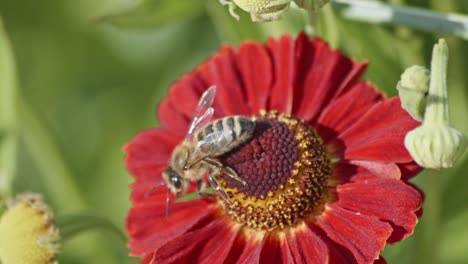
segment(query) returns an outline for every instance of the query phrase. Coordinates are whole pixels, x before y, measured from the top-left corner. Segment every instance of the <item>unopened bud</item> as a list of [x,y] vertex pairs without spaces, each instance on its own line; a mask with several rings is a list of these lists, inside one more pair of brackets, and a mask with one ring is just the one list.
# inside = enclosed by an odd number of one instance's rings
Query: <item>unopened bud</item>
[[288,9],[290,4],[293,0],[219,0],[222,5],[228,5],[230,14],[236,19],[239,20],[239,16],[235,12],[235,8],[238,7],[249,13],[250,13],[252,21],[257,22],[261,22],[275,20],[280,18],[284,12]]
[[448,102],[446,80],[446,76],[448,60],[448,47],[445,40],[441,39],[434,47],[431,64],[430,83],[429,91],[427,97],[426,107],[424,115],[424,120],[421,126],[409,132],[405,138],[405,146],[416,162],[420,165],[427,168],[445,168],[452,167],[455,162],[463,153],[467,145],[466,138],[462,133],[449,125]]
[[401,105],[415,120],[422,121],[424,117],[424,115],[426,104],[426,96],[429,88],[429,84],[430,72],[425,68],[421,66],[417,65],[413,65],[405,70],[401,77],[401,78],[397,85],[398,92],[401,99]]
[[405,138],[405,146],[419,165],[426,168],[448,168],[453,166],[455,162],[463,153],[467,144],[465,136],[459,131],[453,128],[446,126],[438,126],[438,127],[422,125],[408,133]]

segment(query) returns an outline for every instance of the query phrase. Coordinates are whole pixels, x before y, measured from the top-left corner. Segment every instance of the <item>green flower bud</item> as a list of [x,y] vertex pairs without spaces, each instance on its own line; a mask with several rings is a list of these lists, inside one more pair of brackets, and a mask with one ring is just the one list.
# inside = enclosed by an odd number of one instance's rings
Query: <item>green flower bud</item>
[[426,96],[428,91],[429,85],[430,72],[425,68],[421,66],[417,65],[413,65],[405,70],[401,77],[401,78],[397,85],[398,92],[401,99],[401,105],[415,120],[422,121],[424,117],[424,115],[426,104]]
[[292,0],[219,0],[222,5],[228,5],[230,14],[237,20],[240,20],[239,16],[235,13],[235,9],[237,6],[247,12],[251,14],[252,21],[257,22],[269,21],[279,19],[282,15],[289,7]]
[[419,165],[426,168],[447,168],[452,167],[454,163],[463,153],[467,144],[465,136],[459,131],[453,128],[446,126],[439,126],[423,125],[407,133],[405,140],[405,146]]
[[448,48],[445,40],[441,39],[438,44],[434,46],[431,64],[430,83],[429,92],[427,98],[424,120],[421,126],[409,132],[405,138],[405,146],[416,162],[420,165],[427,168],[445,168],[452,167],[455,162],[463,153],[466,147],[467,143],[466,137],[459,131],[449,126],[448,103],[446,80],[446,76],[448,60]]

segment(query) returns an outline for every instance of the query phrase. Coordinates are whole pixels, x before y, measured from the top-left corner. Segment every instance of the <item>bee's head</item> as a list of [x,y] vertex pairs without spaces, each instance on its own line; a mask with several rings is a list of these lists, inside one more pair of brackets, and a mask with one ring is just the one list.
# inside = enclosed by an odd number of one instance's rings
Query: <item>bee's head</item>
[[174,170],[170,167],[168,167],[163,171],[162,176],[168,187],[171,191],[172,192],[177,195],[181,194],[185,190],[187,186],[187,182]]

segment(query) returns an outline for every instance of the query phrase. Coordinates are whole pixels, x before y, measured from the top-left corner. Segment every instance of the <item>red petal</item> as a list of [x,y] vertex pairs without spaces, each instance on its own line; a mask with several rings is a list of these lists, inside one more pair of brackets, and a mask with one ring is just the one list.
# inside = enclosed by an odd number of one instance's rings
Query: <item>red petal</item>
[[182,113],[178,112],[169,98],[164,98],[166,99],[161,100],[159,104],[158,111],[158,115],[161,127],[166,128],[174,133],[181,134],[185,134],[188,129],[189,124],[192,119]]
[[401,174],[397,166],[391,163],[387,164],[377,162],[365,161],[351,161],[343,160],[334,164],[332,168],[333,172],[332,177],[336,178],[342,182],[351,182],[355,181],[361,177],[374,176],[378,177],[396,179],[400,179]]
[[298,78],[296,84],[295,105],[294,110],[295,115],[302,119],[309,121],[313,121],[321,111],[331,100],[336,94],[341,84],[346,78],[353,66],[353,62],[338,51],[332,51],[326,42],[316,39],[310,41],[304,35],[300,35],[297,39],[296,44],[296,57],[300,58],[297,60],[298,74]]
[[390,235],[392,231],[391,226],[387,223],[380,222],[376,217],[363,215],[346,210],[334,204],[327,206],[325,213],[317,219],[317,225],[326,232],[326,233],[332,240],[341,245],[352,253],[357,263],[371,263],[377,258],[384,247],[387,239]]
[[353,64],[346,77],[342,82],[340,86],[337,91],[338,91],[335,96],[335,99],[340,97],[346,93],[355,86],[363,83],[365,82],[362,82],[358,83],[360,78],[364,73],[367,67],[367,62],[362,63],[353,61]]
[[237,231],[225,224],[231,220],[224,217],[218,217],[210,222],[210,223],[198,229],[189,232],[181,236],[166,244],[157,251],[155,259],[157,263],[181,263],[180,260],[186,258],[190,260],[189,263],[223,263],[230,250],[237,235],[238,229]]
[[243,43],[239,48],[238,55],[242,78],[244,81],[245,87],[247,91],[247,99],[246,103],[251,105],[251,112],[256,113],[262,109],[266,109],[268,98],[270,94],[271,86],[273,78],[272,73],[273,73],[272,68],[273,69],[271,60],[265,48],[259,44],[251,42]]
[[318,235],[305,224],[303,226],[299,227],[297,231],[293,233],[288,234],[287,239],[288,244],[294,258],[296,264],[320,264],[329,262],[329,253],[326,245]]
[[166,207],[165,201],[166,195],[166,191],[155,191],[156,194],[147,199],[135,204],[130,211],[127,218],[127,231],[130,238],[129,245],[132,255],[144,255],[155,251],[161,246],[171,240],[181,235],[198,223],[202,219],[215,212],[216,210],[213,206],[209,206],[209,202],[202,199],[194,200],[187,202],[179,202],[171,204],[169,217],[167,220],[165,215]]
[[405,231],[400,240],[405,238],[412,234],[418,219],[415,213],[422,206],[422,198],[418,192],[400,180],[372,177],[367,177],[352,183],[337,186],[338,200],[338,204],[342,207],[355,212],[378,217],[383,221],[387,221],[399,227],[402,227]]
[[155,264],[154,261],[154,253],[152,253],[147,255],[141,260],[140,264]]
[[325,144],[331,139],[344,132],[363,116],[372,106],[383,99],[382,94],[375,90],[374,87],[367,83],[361,82],[361,83],[354,85],[351,90],[328,105],[323,111],[319,118],[316,128],[324,141]]
[[143,182],[154,183],[161,179],[161,168],[166,166],[173,148],[179,143],[182,137],[176,135],[167,129],[158,128],[156,129],[151,129],[138,133],[125,147],[126,156],[125,159],[125,163],[128,170],[135,178],[137,182]]
[[404,146],[404,138],[407,132],[420,124],[413,119],[401,108],[399,98],[395,97],[375,105],[357,122],[342,134],[338,136],[338,141],[342,141],[345,147],[342,151],[345,153],[337,153],[343,155],[345,159],[367,160],[380,161],[392,163],[404,163],[411,162],[412,158]]
[[378,258],[374,263],[375,264],[387,264],[387,263],[384,257],[383,256],[379,256],[379,260]]
[[347,164],[346,163],[358,166],[365,169],[374,175],[381,177],[387,178],[400,179],[401,177],[401,172],[399,168],[396,164],[392,163],[387,163],[370,161],[356,160],[343,160],[339,162]]
[[417,175],[417,174],[423,170],[424,169],[414,162],[409,162],[411,163],[399,164],[398,165],[401,171],[402,177],[404,180],[408,180],[412,178]]
[[[205,84],[201,79],[192,74],[188,75],[184,75],[180,80],[176,82],[170,87],[169,92],[169,98],[171,101],[171,103],[176,111],[184,115],[186,120],[191,120],[193,116],[194,110],[198,103],[200,97],[203,91],[207,89],[209,85]],[[183,129],[182,133],[186,131]]]
[[[260,258],[261,254],[265,241],[265,232],[258,232],[250,229],[245,232],[249,232],[248,236],[250,239],[243,237],[241,238],[242,244],[238,243],[233,249],[226,260],[225,264],[231,263],[254,264],[260,264]],[[242,246],[242,250],[240,254],[238,249],[239,246]]]
[[[217,86],[217,95],[215,101],[219,103],[220,107],[225,115],[250,115],[251,113],[248,107],[246,91],[244,90],[242,80],[238,66],[236,62],[236,55],[231,47],[226,46],[221,48],[218,54],[213,55],[208,62],[198,68],[197,70],[203,77],[206,83]],[[216,114],[220,109],[215,107]]]
[[288,36],[284,36],[277,40],[270,38],[268,42],[268,48],[272,56],[274,64],[274,74],[275,78],[271,93],[269,108],[285,113],[291,113],[293,104],[293,97],[295,72],[294,57],[294,40]]
[[287,240],[282,240],[280,246],[281,253],[281,257],[282,263],[289,264],[294,264],[296,263],[294,259],[293,254],[289,246],[289,242],[288,244]]

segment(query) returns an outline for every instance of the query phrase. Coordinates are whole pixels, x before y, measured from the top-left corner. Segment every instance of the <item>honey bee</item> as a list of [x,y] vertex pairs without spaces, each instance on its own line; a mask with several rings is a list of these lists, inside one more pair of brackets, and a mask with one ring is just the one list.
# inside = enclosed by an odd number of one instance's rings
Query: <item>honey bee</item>
[[218,178],[225,175],[234,179],[245,185],[248,185],[232,168],[225,166],[216,158],[236,148],[251,139],[255,128],[255,121],[250,118],[238,115],[234,116],[229,116],[210,122],[214,112],[212,105],[217,87],[213,86],[204,92],[199,101],[185,139],[173,150],[168,167],[163,171],[162,176],[168,189],[166,216],[168,216],[170,199],[169,192],[171,192],[178,196],[186,191],[190,182],[197,182],[197,192],[203,195],[203,190],[206,186],[204,180],[204,176],[208,173],[208,181],[213,188],[224,200],[228,201],[228,196],[218,182]]

